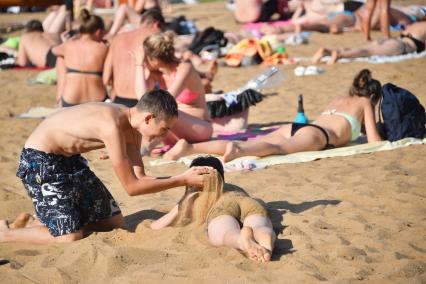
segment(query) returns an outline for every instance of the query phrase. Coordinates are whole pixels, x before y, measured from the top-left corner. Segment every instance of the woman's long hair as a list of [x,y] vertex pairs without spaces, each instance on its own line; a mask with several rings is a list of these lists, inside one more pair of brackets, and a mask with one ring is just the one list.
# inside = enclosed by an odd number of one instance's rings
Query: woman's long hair
[[187,187],[183,196],[178,204],[178,214],[171,226],[185,226],[195,221],[199,226],[204,223],[210,210],[213,206],[223,194],[223,187],[224,183],[222,178],[216,169],[212,169],[209,173],[205,175],[204,183],[202,191],[197,192],[194,189]]

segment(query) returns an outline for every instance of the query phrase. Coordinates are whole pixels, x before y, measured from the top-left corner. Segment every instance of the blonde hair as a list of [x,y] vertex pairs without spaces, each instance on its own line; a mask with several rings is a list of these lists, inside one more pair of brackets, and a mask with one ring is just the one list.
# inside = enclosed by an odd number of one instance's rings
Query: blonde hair
[[174,38],[174,33],[170,31],[165,31],[167,32],[153,34],[149,36],[144,40],[143,45],[147,56],[151,59],[156,58],[166,63],[177,63],[180,61],[175,57]]
[[202,191],[194,193],[194,191],[187,187],[183,196],[178,205],[178,214],[171,226],[184,226],[189,224],[195,222],[199,225],[203,224],[206,221],[208,213],[213,206],[223,194],[223,180],[220,174],[213,168],[205,177]]

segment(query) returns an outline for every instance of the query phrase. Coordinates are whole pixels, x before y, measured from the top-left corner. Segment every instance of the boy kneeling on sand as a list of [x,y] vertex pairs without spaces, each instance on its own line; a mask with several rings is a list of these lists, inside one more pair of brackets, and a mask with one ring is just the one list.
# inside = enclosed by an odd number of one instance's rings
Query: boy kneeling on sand
[[[87,166],[87,162],[80,154],[105,147],[111,160],[113,168],[126,192],[131,196],[157,192],[179,186],[189,186],[202,187],[204,178],[203,174],[208,173],[209,167],[195,167],[179,175],[167,178],[156,178],[145,175],[140,149],[142,139],[149,141],[166,135],[177,119],[178,114],[176,101],[167,91],[155,90],[147,93],[141,98],[135,107],[129,108],[121,105],[100,103],[89,103],[59,111],[46,119],[35,129],[26,142],[21,155],[17,176],[21,178],[27,191],[33,202],[37,218],[30,223],[17,225],[20,219],[9,227],[7,221],[0,219],[0,242],[21,242],[41,244],[76,241],[83,238],[83,230],[103,231],[123,227],[124,221],[119,207],[105,186]],[[24,213],[20,218],[28,218]]]

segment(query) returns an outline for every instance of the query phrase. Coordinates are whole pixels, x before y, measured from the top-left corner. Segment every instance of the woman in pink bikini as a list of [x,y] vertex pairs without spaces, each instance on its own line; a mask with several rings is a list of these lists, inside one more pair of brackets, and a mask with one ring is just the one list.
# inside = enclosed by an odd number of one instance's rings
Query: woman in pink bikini
[[[173,33],[168,32],[151,35],[144,40],[143,45],[139,49],[132,53],[135,59],[136,71],[136,76],[135,85],[136,95],[139,99],[148,89],[147,85],[155,78],[159,78],[154,85],[166,89],[175,97],[178,104],[179,112],[179,116],[178,121],[171,130],[171,134],[167,142],[173,143],[182,138],[192,142],[202,142],[210,139],[213,129],[209,113],[206,106],[205,91],[199,74],[190,62],[180,62],[175,56],[175,52],[173,38]],[[153,76],[153,73],[159,73],[161,76]]]

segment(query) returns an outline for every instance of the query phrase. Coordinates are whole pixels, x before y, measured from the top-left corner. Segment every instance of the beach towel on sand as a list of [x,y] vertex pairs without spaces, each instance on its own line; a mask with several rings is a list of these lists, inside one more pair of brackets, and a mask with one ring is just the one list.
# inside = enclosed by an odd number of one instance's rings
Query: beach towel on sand
[[[260,158],[258,157],[250,156],[238,158],[225,164],[225,170],[228,171],[255,170],[278,164],[307,162],[330,157],[341,157],[359,154],[364,154],[381,151],[391,150],[412,145],[426,144],[426,139],[405,138],[396,142],[382,141],[360,144],[326,150],[318,151],[302,152],[285,155],[277,155]],[[183,157],[175,162],[183,163],[188,166],[194,158],[201,155],[190,155],[192,156]],[[149,162],[152,166],[157,166],[169,163],[173,163],[176,161],[165,161],[160,159]]]
[[51,108],[40,106],[36,107],[33,107],[29,108],[27,112],[19,115],[16,117],[21,118],[44,118],[57,111],[59,109],[57,108]]

